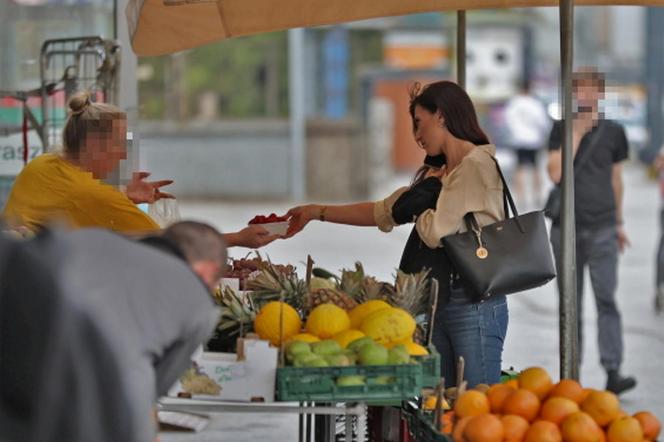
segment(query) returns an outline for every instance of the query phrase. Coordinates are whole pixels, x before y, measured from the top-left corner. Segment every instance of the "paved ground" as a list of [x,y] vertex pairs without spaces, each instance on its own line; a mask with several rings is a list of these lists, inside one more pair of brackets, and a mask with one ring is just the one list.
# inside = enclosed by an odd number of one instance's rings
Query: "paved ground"
[[[656,316],[652,308],[654,255],[659,233],[658,228],[659,199],[656,184],[647,180],[641,168],[631,165],[626,168],[625,222],[633,246],[623,256],[620,267],[619,302],[623,314],[625,345],[624,372],[636,376],[640,382],[635,390],[622,396],[623,408],[630,413],[647,408],[664,418],[664,378],[660,364],[664,363],[664,316]],[[352,266],[354,261],[360,260],[368,273],[387,279],[391,278],[410,229],[402,227],[387,235],[374,228],[357,228],[314,222],[299,235],[287,241],[277,241],[261,251],[275,262],[297,264],[301,267],[310,253],[318,265],[334,270]],[[554,283],[542,288],[509,297],[510,323],[504,357],[504,366],[520,369],[535,365],[546,367],[554,376],[558,375],[559,360],[558,339],[558,298]],[[283,213],[291,206],[287,203],[270,203],[203,202],[187,201],[179,203],[183,217],[205,220],[225,231],[238,230],[256,214]],[[215,419],[212,430],[218,439],[231,441],[252,440],[265,436],[273,440],[296,440],[296,419],[292,417],[241,416],[228,414]],[[582,367],[582,383],[586,386],[603,389],[606,377],[599,364],[596,336],[596,310],[591,296],[586,296],[584,311],[586,344],[584,363]],[[201,435],[181,436],[163,435],[162,441],[213,440]],[[230,253],[234,256],[242,256],[249,251],[237,248]],[[269,423],[269,428],[255,422]],[[585,293],[591,294],[589,286]]]

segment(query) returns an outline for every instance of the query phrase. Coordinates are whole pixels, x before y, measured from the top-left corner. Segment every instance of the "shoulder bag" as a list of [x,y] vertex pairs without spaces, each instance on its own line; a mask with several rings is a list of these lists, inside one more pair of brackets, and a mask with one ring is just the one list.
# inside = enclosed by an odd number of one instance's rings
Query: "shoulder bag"
[[[444,249],[459,276],[475,296],[477,301],[483,301],[493,296],[510,294],[534,288],[545,284],[554,278],[556,274],[543,211],[537,211],[519,215],[503,174],[495,158],[491,157],[495,163],[503,185],[503,201],[506,219],[486,226],[480,227],[472,213],[465,214],[464,220],[468,228],[467,232],[448,235],[441,239]],[[510,208],[513,216],[508,217]]]

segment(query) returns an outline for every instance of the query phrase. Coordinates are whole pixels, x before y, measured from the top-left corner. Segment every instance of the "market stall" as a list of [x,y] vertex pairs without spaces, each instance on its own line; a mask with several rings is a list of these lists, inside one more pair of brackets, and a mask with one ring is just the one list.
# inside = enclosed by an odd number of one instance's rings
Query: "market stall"
[[[578,378],[579,366],[577,328],[573,155],[571,118],[572,112],[571,80],[573,53],[573,33],[574,5],[664,5],[663,1],[606,1],[596,0],[528,1],[510,2],[498,0],[428,0],[413,2],[394,0],[360,3],[348,0],[334,2],[295,0],[276,2],[260,0],[228,0],[216,2],[201,1],[183,2],[152,0],[133,0],[127,10],[133,48],[138,55],[164,54],[227,38],[285,29],[322,25],[376,17],[401,15],[419,12],[458,10],[457,81],[463,86],[465,78],[465,27],[466,9],[542,6],[560,6],[561,78],[562,115],[564,120],[561,227],[563,236],[561,278],[562,292],[560,308],[560,377],[571,382]],[[659,430],[649,415],[629,417],[614,430],[612,421],[619,422],[620,403],[607,392],[578,392],[582,387],[577,383],[569,387],[560,387],[566,394],[551,395],[564,381],[554,385],[549,374],[536,370],[522,372],[517,379],[505,379],[517,391],[527,391],[512,411],[526,421],[524,433],[530,431],[573,433],[580,427],[596,431],[598,440],[613,432],[634,431],[635,439],[640,437],[633,420],[640,422],[643,437],[656,438]],[[419,440],[451,440],[455,432],[462,434],[461,423],[465,418],[469,428],[491,427],[496,422],[468,423],[477,414],[488,412],[501,413],[503,408],[494,408],[491,391],[505,390],[498,386],[486,386],[486,392],[475,390],[465,392],[461,385],[452,393],[439,388],[435,405],[426,407],[421,398],[404,407],[404,415],[409,417],[410,429],[407,433]],[[531,424],[540,409],[553,399],[566,399],[575,405],[559,405],[569,413],[550,425]],[[573,414],[574,407],[586,411],[594,420],[566,425],[563,420]],[[593,415],[593,410],[602,407],[610,409],[609,418]],[[481,405],[465,407],[466,397],[476,399]],[[472,440],[502,440],[502,436],[498,439],[476,437]],[[606,427],[601,436],[594,428]],[[454,411],[441,413],[441,408],[450,408]],[[567,389],[577,396],[569,398]],[[533,440],[545,440],[534,436]]]

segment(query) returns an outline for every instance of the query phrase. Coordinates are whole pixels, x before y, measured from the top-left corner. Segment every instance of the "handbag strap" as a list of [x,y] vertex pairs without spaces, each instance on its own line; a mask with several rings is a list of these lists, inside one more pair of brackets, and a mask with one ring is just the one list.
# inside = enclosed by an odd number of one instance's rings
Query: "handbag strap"
[[574,166],[574,171],[576,172],[580,171],[582,167],[589,159],[591,155],[593,149],[598,143],[598,141],[605,128],[605,124],[599,124],[598,122],[597,131],[592,138],[585,152],[584,156],[580,158]]
[[[509,211],[511,208],[512,217],[515,221],[520,231],[523,233],[524,231],[523,227],[518,217],[519,215],[513,198],[508,185],[497,160],[493,155],[489,155],[495,164],[503,185],[503,203],[505,219],[511,218]],[[469,231],[476,231],[480,230],[479,224],[475,218],[474,213],[470,212],[463,216]]]

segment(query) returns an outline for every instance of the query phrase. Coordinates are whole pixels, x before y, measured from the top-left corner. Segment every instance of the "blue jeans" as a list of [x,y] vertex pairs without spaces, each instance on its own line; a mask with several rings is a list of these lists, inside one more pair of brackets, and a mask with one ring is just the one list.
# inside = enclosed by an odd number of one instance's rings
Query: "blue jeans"
[[499,382],[501,373],[502,353],[508,325],[508,309],[505,296],[492,297],[480,303],[470,301],[470,297],[464,289],[453,284],[449,294],[449,301],[437,309],[435,317],[433,343],[441,356],[441,374],[444,378],[446,386],[455,386],[457,381],[456,362],[461,355],[465,361],[464,379],[468,382],[469,388],[481,383],[491,384]]

